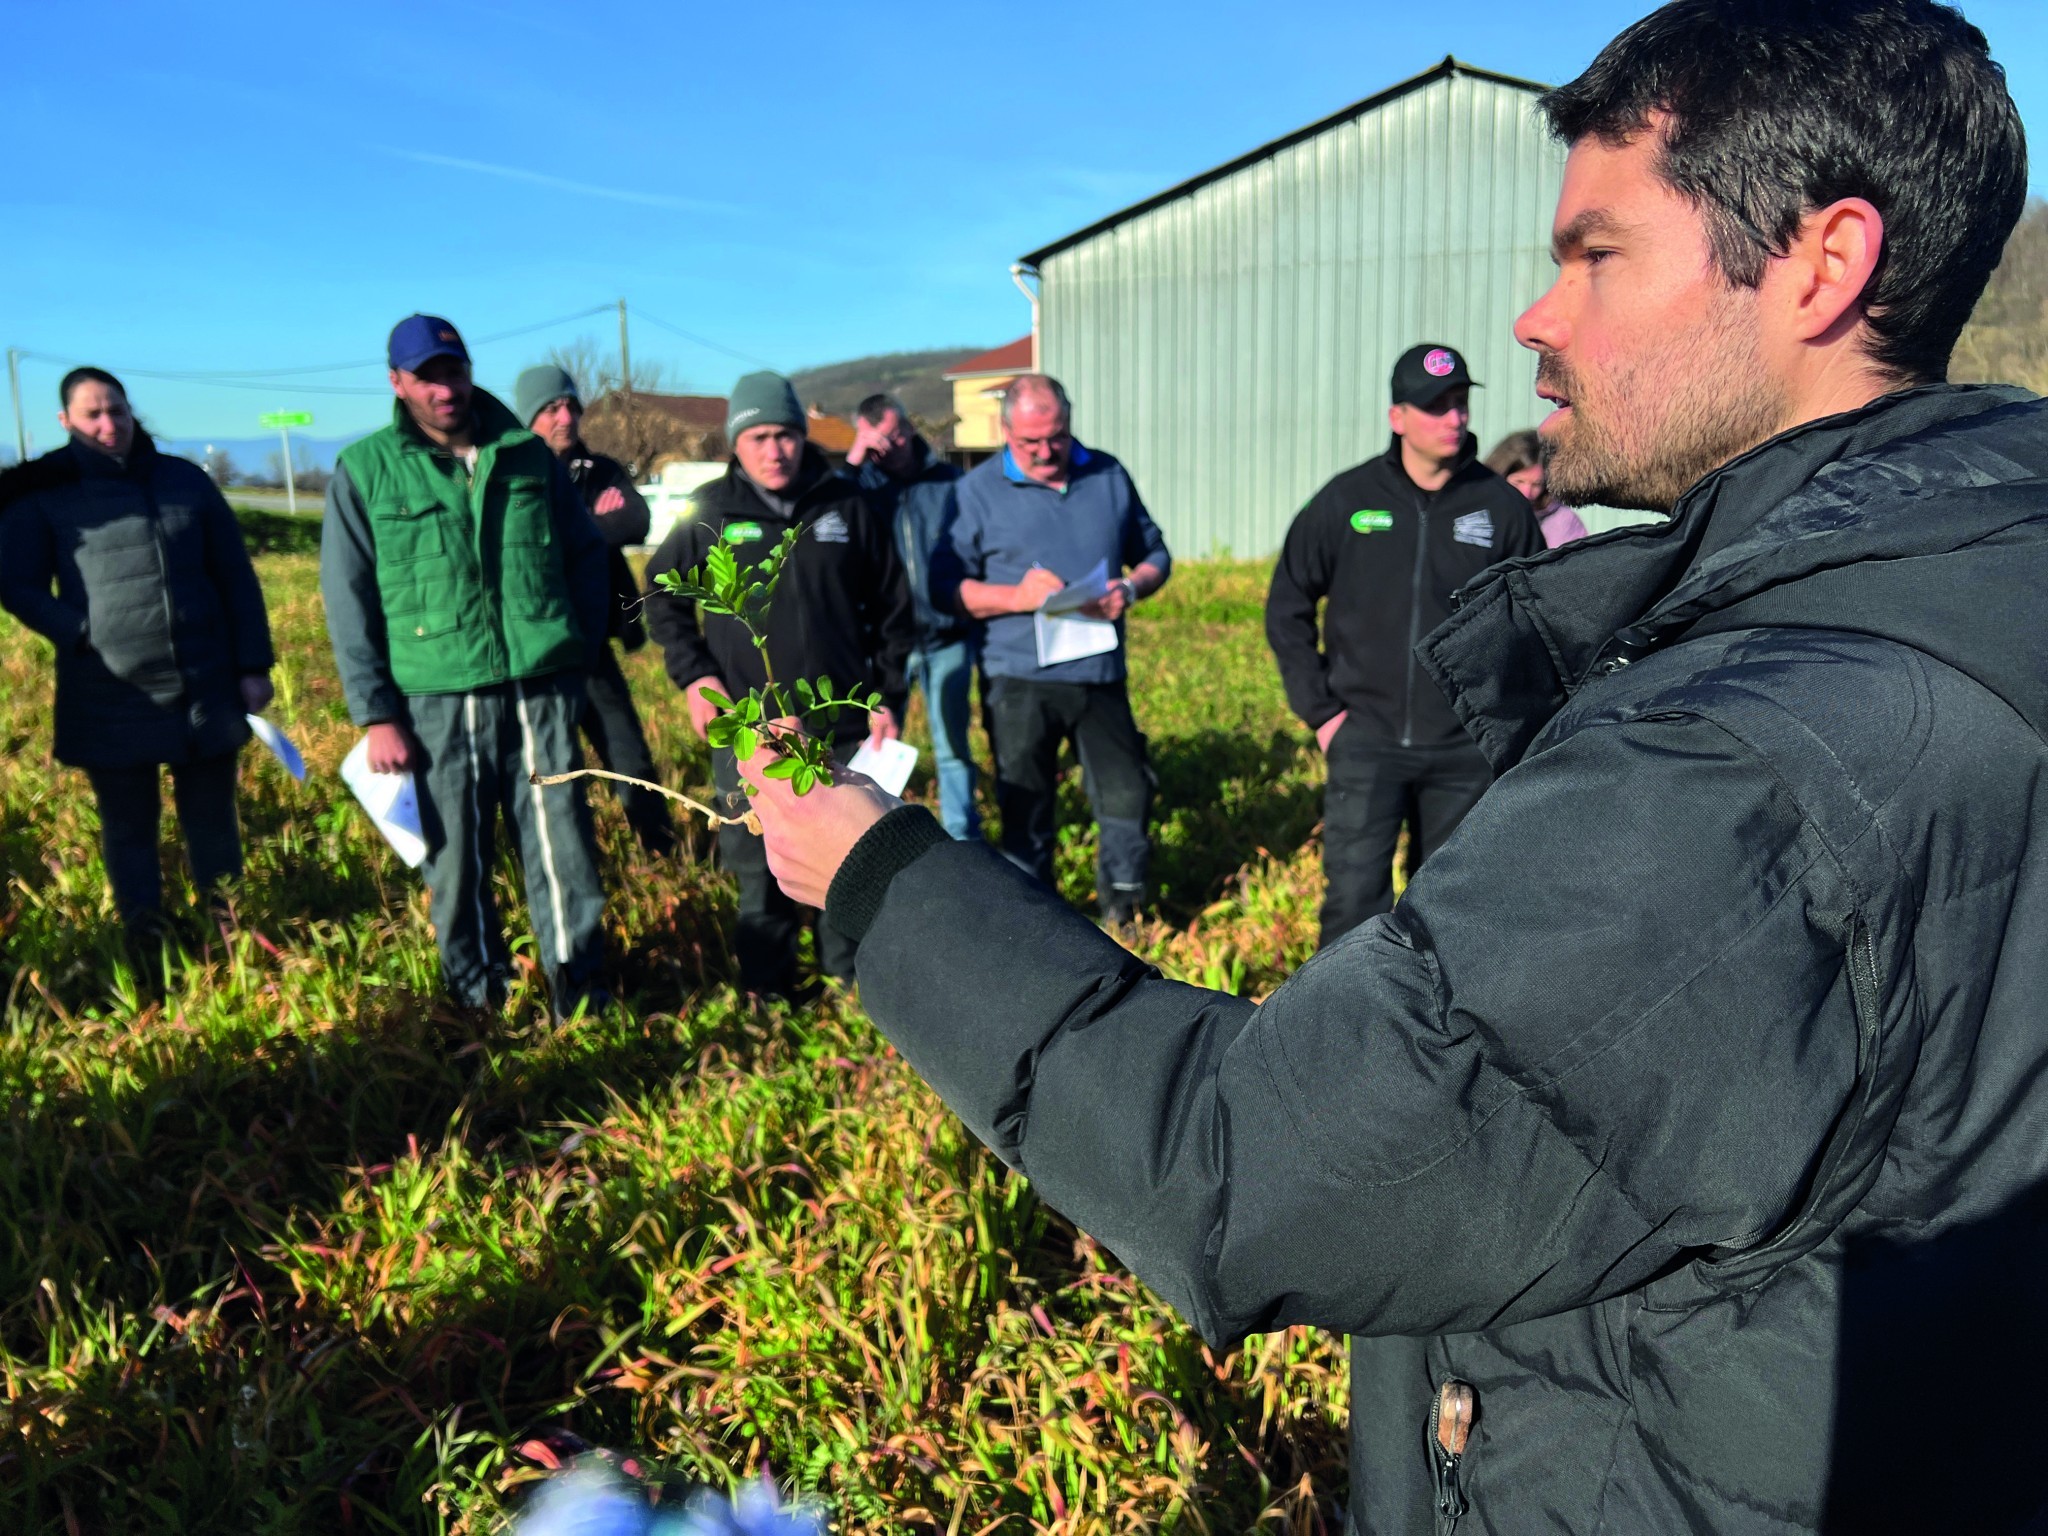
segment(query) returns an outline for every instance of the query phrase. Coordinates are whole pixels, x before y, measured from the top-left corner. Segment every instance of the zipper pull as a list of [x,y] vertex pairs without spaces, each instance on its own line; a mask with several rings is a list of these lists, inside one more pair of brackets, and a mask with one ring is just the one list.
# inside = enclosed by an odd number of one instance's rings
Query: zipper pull
[[1458,1468],[1465,1453],[1476,1414],[1476,1391],[1470,1384],[1448,1378],[1441,1384],[1436,1404],[1431,1438],[1432,1463],[1436,1487],[1436,1508],[1440,1519],[1454,1521],[1468,1511],[1469,1504],[1458,1482]]

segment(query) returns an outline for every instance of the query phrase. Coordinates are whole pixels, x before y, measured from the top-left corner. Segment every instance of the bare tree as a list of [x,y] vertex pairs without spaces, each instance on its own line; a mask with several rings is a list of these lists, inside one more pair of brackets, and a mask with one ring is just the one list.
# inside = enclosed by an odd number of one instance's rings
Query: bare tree
[[551,350],[548,360],[569,374],[587,408],[580,428],[585,442],[594,450],[620,460],[636,475],[648,474],[658,460],[673,456],[704,460],[724,456],[723,431],[689,419],[674,406],[642,397],[686,394],[688,385],[662,362],[634,360],[631,391],[622,389],[618,354],[603,351],[588,337]]
[[2033,199],[2005,248],[2000,264],[1960,338],[1951,363],[1950,377],[1957,382],[2015,383],[2038,392],[2048,391],[2048,202]]
[[[567,372],[576,384],[579,396],[587,405],[620,388],[621,380],[619,359],[616,352],[605,353],[591,338],[583,337],[569,344],[552,348],[546,360]],[[648,360],[636,360],[633,366],[632,389],[637,392],[686,392],[689,386],[665,364]]]
[[209,447],[204,464],[205,471],[217,487],[225,489],[234,484],[237,477],[237,471],[230,454],[225,448]]

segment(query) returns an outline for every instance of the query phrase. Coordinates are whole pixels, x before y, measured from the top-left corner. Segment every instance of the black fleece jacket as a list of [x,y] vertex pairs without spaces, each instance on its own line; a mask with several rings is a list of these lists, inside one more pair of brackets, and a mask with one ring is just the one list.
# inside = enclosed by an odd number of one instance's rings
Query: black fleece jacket
[[[1415,661],[1415,645],[1451,613],[1450,594],[1500,559],[1538,552],[1546,546],[1523,495],[1476,460],[1470,437],[1449,482],[1439,492],[1424,492],[1405,474],[1397,435],[1386,453],[1335,476],[1298,514],[1287,536],[1270,587],[1265,626],[1291,707],[1312,730],[1348,709],[1347,733],[1363,732],[1387,746],[1430,747],[1464,745],[1468,739],[1446,702]],[[1325,599],[1319,639],[1316,608]]]
[[[725,476],[702,487],[647,567],[647,623],[663,650],[666,671],[679,689],[708,674],[721,678],[733,695],[766,682],[759,653],[736,620],[700,613],[695,602],[663,591],[655,584],[661,572],[694,568],[720,539],[748,566],[771,552],[793,522],[805,529],[769,607],[769,655],[779,681],[826,675],[841,692],[856,686],[877,688],[900,721],[906,701],[905,664],[916,633],[911,596],[891,530],[852,481],[831,469],[821,453],[807,445],[792,497],[778,506],[763,496],[733,463]],[[834,721],[834,734],[846,738],[866,731],[866,717],[847,712]]]

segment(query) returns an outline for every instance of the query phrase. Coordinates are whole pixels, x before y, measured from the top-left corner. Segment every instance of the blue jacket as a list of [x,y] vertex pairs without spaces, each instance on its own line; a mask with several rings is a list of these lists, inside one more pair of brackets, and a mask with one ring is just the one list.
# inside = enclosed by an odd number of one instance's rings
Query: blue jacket
[[[916,646],[923,649],[951,644],[970,637],[972,626],[951,603],[942,607],[933,602],[933,557],[944,548],[957,512],[955,487],[962,474],[957,467],[937,457],[922,437],[912,439],[916,464],[909,479],[898,481],[871,458],[856,471],[857,483],[877,515],[891,528],[907,575],[914,604],[917,629]],[[951,584],[957,592],[957,575]]]
[[[1146,562],[1168,573],[1172,562],[1160,530],[1150,516],[1123,466],[1110,454],[1086,449],[1076,442],[1069,484],[1063,492],[1026,478],[1007,451],[967,473],[958,484],[958,509],[942,573],[933,583],[936,600],[956,609],[959,580],[970,579],[1012,586],[1035,566],[1046,567],[1070,582],[1086,576],[1100,560],[1114,576]],[[1002,615],[986,622],[983,662],[987,675],[1053,682],[1099,683],[1120,681],[1126,674],[1122,622],[1116,650],[1048,667],[1038,666],[1033,614]]]

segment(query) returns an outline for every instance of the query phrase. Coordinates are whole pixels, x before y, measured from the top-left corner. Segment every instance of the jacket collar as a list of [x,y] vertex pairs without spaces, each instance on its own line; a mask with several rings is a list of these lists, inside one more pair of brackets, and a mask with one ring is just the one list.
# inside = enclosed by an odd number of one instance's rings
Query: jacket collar
[[135,430],[130,449],[124,458],[117,458],[101,449],[74,436],[69,439],[66,447],[80,479],[104,479],[123,478],[146,480],[157,451],[150,435],[138,426]]
[[[1975,439],[1973,430],[2017,411],[2037,423],[2044,408],[2023,390],[1933,385],[1890,394],[1859,409],[1799,425],[1708,474],[1681,498],[1667,522],[1622,529],[1495,566],[1454,596],[1455,613],[1417,648],[1418,657],[1498,771],[1518,761],[1550,718],[1585,684],[1703,627],[1728,628],[1801,614],[1805,623],[1888,632],[1868,593],[1789,587],[1818,574],[1915,553],[1926,558],[1944,553],[1973,526],[2009,526],[2022,510],[2012,496],[1956,496],[2048,474],[2048,463],[2027,467]],[[1928,517],[1925,497],[1929,490],[1944,490],[1943,517]],[[2014,435],[2030,440],[2043,438],[2039,425]]]
[[[1476,436],[1468,431],[1452,464],[1452,480],[1466,475],[1478,459]],[[1413,485],[1401,457],[1402,438],[1399,433],[1392,433],[1384,459],[1394,476]]]
[[806,442],[800,458],[797,476],[785,493],[766,492],[745,474],[736,457],[729,458],[725,481],[728,497],[741,499],[772,516],[789,520],[797,519],[813,502],[855,492],[856,486],[837,470],[814,444]]

